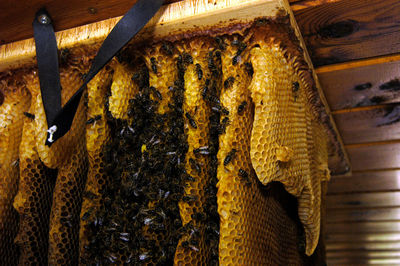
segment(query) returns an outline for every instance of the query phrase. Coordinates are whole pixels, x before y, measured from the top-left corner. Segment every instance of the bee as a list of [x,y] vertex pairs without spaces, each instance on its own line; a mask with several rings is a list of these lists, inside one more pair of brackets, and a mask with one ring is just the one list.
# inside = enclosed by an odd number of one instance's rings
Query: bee
[[154,73],[157,74],[157,68],[156,59],[153,57],[151,57],[150,60],[151,64],[151,68]]
[[205,86],[204,87],[201,91],[202,98],[205,100],[207,99],[207,94],[209,89],[207,85]]
[[200,166],[194,159],[190,158],[189,161],[191,168],[197,172],[199,174],[201,174],[201,168]]
[[86,221],[91,215],[93,213],[94,207],[91,207],[88,211],[83,214],[81,219],[82,221]]
[[232,149],[227,155],[224,160],[224,163],[223,161],[224,166],[227,166],[235,157],[237,151],[236,149]]
[[60,64],[65,64],[67,63],[70,56],[70,50],[67,48],[63,49],[61,49],[60,54]]
[[220,123],[219,128],[218,130],[220,134],[222,134],[226,132],[226,127],[229,125],[230,121],[229,123],[229,119],[230,118],[226,117],[221,121],[221,125]]
[[294,93],[298,91],[300,86],[298,82],[293,82],[292,85],[292,90]]
[[240,56],[239,55],[235,55],[232,59],[232,65],[236,65],[240,60]]
[[11,163],[11,166],[16,167],[18,167],[20,162],[20,159],[19,158],[17,159]]
[[35,115],[27,112],[23,112],[24,115],[28,118],[32,120],[36,119],[35,118]]
[[134,73],[131,78],[132,80],[136,80],[139,79],[140,76],[139,73]]
[[248,102],[244,101],[238,106],[238,114],[241,115],[242,115],[244,110],[247,105],[247,103]]
[[215,40],[220,50],[224,51],[225,50],[227,45],[221,37],[216,37]]
[[88,120],[86,122],[87,125],[92,124],[101,119],[102,117],[101,115],[97,115],[95,116],[92,118],[91,118]]
[[193,59],[191,55],[187,53],[184,53],[183,57],[183,61],[187,64],[190,65],[188,64],[193,64]]
[[201,65],[197,63],[196,66],[196,72],[198,76],[198,80],[201,80],[203,76],[203,72],[201,68]]
[[197,129],[197,125],[195,121],[189,113],[185,113],[186,118],[188,119],[189,123],[193,128]]
[[235,80],[235,78],[231,76],[227,78],[224,82],[224,87],[225,89],[230,88],[233,84]]
[[163,99],[162,95],[155,87],[151,86],[150,89],[152,91],[156,98],[157,98],[161,101]]
[[241,168],[240,167],[238,174],[242,181],[243,181],[247,184],[245,185],[250,185],[251,183],[250,178],[249,180],[249,176],[247,172]]
[[92,192],[88,190],[87,189],[84,193],[83,191],[83,197],[89,199],[91,199],[92,200],[97,198],[97,195]]
[[248,76],[253,76],[254,72],[254,70],[252,64],[249,62],[247,62],[243,65],[245,65],[245,68],[246,72],[250,75]]
[[198,197],[194,195],[186,195],[182,197],[182,201],[187,203],[191,203],[197,201],[198,199]]
[[61,224],[70,228],[74,227],[73,226],[72,222],[71,221],[72,217],[73,216],[69,215],[68,216],[60,218],[60,222]]
[[203,222],[207,220],[207,216],[206,214],[201,212],[196,212],[198,213],[193,213],[191,216],[192,219],[198,221],[203,221]]
[[209,149],[209,146],[203,146],[201,147],[200,147],[196,149],[193,150],[194,155],[195,154],[208,155],[211,153],[210,147]]
[[172,44],[168,42],[163,42],[161,46],[161,50],[165,52],[165,54],[169,55],[170,57],[173,53],[173,48],[174,48]]
[[146,261],[148,261],[151,257],[149,253],[147,252],[145,252],[139,255],[139,260],[143,262]]

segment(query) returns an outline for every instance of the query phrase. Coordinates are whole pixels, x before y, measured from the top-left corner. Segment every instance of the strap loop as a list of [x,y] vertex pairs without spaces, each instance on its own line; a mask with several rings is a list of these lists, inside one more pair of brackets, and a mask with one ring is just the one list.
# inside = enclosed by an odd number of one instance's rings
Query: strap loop
[[50,146],[56,141],[67,133],[70,129],[84,89],[89,81],[112,59],[116,53],[120,50],[141,30],[160,8],[163,2],[162,0],[138,0],[137,2],[116,25],[104,41],[97,54],[89,71],[86,76],[82,85],[64,106],[65,107],[61,108],[61,91],[56,42],[54,31],[50,18],[44,10],[39,11],[33,23],[40,83],[42,98],[48,125],[46,145]]

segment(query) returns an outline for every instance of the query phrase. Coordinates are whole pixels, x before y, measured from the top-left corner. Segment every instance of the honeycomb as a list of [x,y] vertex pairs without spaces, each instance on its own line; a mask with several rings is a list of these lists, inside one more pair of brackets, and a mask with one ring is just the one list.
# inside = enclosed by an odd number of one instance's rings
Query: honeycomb
[[[313,167],[322,167],[311,164],[322,162],[316,162],[315,154],[310,153],[314,149],[313,145],[315,138],[308,128],[313,121],[313,113],[307,111],[307,106],[309,86],[299,69],[302,65],[291,56],[287,56],[289,52],[282,48],[281,41],[269,33],[265,27],[256,29],[252,35],[251,42],[254,47],[251,51],[250,59],[254,70],[254,75],[250,89],[255,106],[254,124],[251,139],[251,158],[253,166],[258,178],[264,185],[274,181],[278,181],[285,185],[287,191],[299,198],[299,215],[306,233],[306,254],[311,256],[318,243],[320,216],[320,182],[322,178],[319,172],[312,172]],[[317,147],[326,153],[326,144]]]
[[[1,264],[70,265],[108,264],[163,265],[307,265],[319,241],[323,189],[321,182],[329,181],[327,133],[318,104],[318,97],[307,66],[295,40],[284,21],[259,20],[240,31],[223,35],[192,36],[126,47],[88,84],[70,131],[50,148],[44,145],[47,127],[36,70],[29,69],[1,74],[0,92],[3,96],[0,108],[1,126],[0,133],[0,165],[2,172],[0,176],[0,260]],[[89,48],[76,47],[60,52],[62,99],[64,105],[81,83],[93,54]]]
[[18,248],[13,242],[18,230],[18,215],[12,205],[13,199],[16,194],[18,189],[19,167],[19,144],[21,140],[24,117],[24,112],[27,112],[29,108],[30,96],[25,87],[15,81],[8,80],[4,80],[0,84],[0,92],[4,96],[0,110],[0,264],[3,265],[15,264],[18,259]]
[[[206,80],[210,81],[213,79],[211,71],[208,66],[209,55],[213,48],[210,39],[195,39],[182,45],[178,48],[181,52],[182,61],[185,66],[184,81],[184,95],[183,110],[185,118],[185,133],[187,137],[188,147],[185,160],[185,166],[187,174],[195,180],[188,182],[185,188],[185,196],[188,200],[179,202],[181,218],[184,226],[190,223],[198,230],[198,235],[194,236],[183,236],[180,241],[175,256],[175,265],[206,265],[209,260],[209,253],[205,241],[205,223],[198,219],[192,219],[196,215],[205,215],[205,204],[207,200],[205,193],[206,188],[210,181],[210,168],[211,150],[210,127],[209,119],[211,111],[210,105],[202,95],[202,91],[206,85]],[[190,244],[191,241],[196,241],[194,245]],[[182,243],[190,243],[186,246]]]
[[90,219],[100,207],[102,203],[102,194],[109,180],[108,176],[105,174],[104,153],[104,146],[110,137],[110,129],[106,121],[106,98],[105,96],[108,91],[111,81],[112,74],[110,69],[107,67],[101,71],[88,83],[87,88],[88,101],[87,105],[86,138],[86,147],[88,155],[89,168],[85,188],[83,195],[82,205],[80,217],[80,231],[79,236],[80,254],[84,254],[85,250],[84,247],[88,245],[88,239],[86,230]]

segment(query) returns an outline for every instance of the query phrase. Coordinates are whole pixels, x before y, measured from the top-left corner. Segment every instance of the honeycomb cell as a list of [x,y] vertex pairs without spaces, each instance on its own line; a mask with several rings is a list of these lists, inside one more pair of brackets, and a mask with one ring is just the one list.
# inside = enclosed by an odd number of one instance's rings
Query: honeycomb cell
[[12,205],[13,199],[17,192],[19,175],[19,147],[22,135],[22,130],[24,118],[24,112],[28,111],[30,103],[30,96],[23,84],[18,84],[18,80],[13,76],[8,76],[3,78],[2,83],[0,83],[0,92],[3,96],[0,108],[0,265],[15,265],[18,260],[18,248],[14,243],[14,239],[17,233],[19,224],[18,215]]

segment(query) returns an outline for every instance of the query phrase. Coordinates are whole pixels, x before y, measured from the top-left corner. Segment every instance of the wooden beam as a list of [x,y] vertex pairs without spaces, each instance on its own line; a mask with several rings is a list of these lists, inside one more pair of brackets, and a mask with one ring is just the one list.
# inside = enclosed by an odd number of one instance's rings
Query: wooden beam
[[396,139],[400,139],[400,104],[391,104],[382,106],[379,108],[374,108],[352,112],[346,112],[335,114],[334,117],[339,131],[345,144],[351,144],[367,142],[376,142]]
[[351,63],[341,64],[337,67],[331,66],[322,67],[317,69],[318,76],[328,102],[332,110],[337,110],[362,106],[368,106],[380,104],[396,102],[400,101],[400,74],[398,70],[400,67],[400,54],[387,57],[365,60],[361,60],[355,63]]
[[327,224],[333,223],[346,222],[363,222],[370,221],[368,222],[377,221],[396,221],[400,220],[400,207],[394,208],[387,208],[365,209],[327,209]]
[[329,195],[326,197],[327,209],[356,208],[364,208],[387,207],[400,207],[400,191],[397,192],[387,192],[365,193],[357,193],[341,195]]
[[[32,23],[36,12],[42,8],[46,8],[51,16],[56,31],[63,30],[123,15],[132,7],[137,0],[109,0],[105,1],[91,0],[71,0],[67,1],[55,0],[38,0],[24,1],[2,0],[0,3],[0,45],[33,37]],[[166,0],[165,4],[181,0]]]
[[396,168],[400,168],[400,142],[394,142],[372,143],[365,145],[346,145],[346,149],[349,155],[352,165],[353,171],[366,170],[375,169]]
[[335,234],[329,233],[331,234],[326,234],[325,241],[330,243],[341,242],[360,242],[393,241],[400,241],[400,233],[373,233],[369,234],[365,233],[359,234],[352,233],[348,234]]
[[340,0],[295,11],[295,15],[315,66],[325,65],[335,63],[396,53],[400,50],[398,23],[400,19],[400,2],[396,0]]
[[400,169],[398,170],[375,171],[361,172],[353,172],[351,176],[333,177],[328,184],[328,195],[331,194],[352,193],[357,192],[374,192],[393,191],[400,190]]

